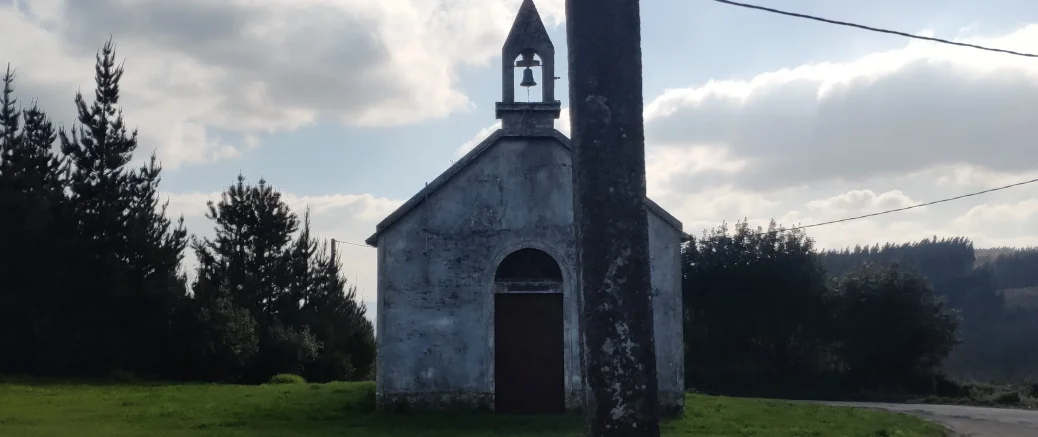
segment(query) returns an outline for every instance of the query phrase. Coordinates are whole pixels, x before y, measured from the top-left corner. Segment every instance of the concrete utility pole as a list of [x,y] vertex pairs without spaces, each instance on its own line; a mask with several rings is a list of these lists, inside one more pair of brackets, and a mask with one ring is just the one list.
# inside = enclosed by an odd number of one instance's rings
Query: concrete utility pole
[[646,195],[639,0],[566,0],[575,218],[582,291],[581,322],[586,401],[586,436],[659,436],[659,409],[652,313],[647,220],[645,202]]

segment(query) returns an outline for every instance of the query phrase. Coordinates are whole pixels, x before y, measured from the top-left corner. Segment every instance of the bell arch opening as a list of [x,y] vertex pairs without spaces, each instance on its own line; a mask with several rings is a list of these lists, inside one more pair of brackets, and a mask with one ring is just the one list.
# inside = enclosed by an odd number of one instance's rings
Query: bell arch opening
[[556,282],[561,283],[563,279],[561,268],[554,258],[545,252],[537,249],[525,248],[513,252],[504,258],[498,266],[495,272],[495,282]]
[[544,73],[543,63],[540,55],[535,51],[531,49],[524,49],[513,61],[515,68],[515,73],[513,81],[514,94],[518,102],[544,102],[543,85],[547,79]]

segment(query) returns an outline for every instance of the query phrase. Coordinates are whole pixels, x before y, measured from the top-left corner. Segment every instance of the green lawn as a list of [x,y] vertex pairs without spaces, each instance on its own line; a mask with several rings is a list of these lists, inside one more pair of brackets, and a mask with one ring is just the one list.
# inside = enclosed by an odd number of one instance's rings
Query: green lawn
[[[218,385],[130,385],[34,383],[0,384],[0,436],[24,437],[217,436],[339,437],[424,436],[580,436],[579,417],[511,417],[486,414],[382,414],[369,412],[371,384],[351,383],[246,386]],[[876,436],[888,437],[943,436],[942,428],[913,417],[871,411],[769,401],[689,395],[685,417],[664,423],[665,436],[758,436],[775,437]]]

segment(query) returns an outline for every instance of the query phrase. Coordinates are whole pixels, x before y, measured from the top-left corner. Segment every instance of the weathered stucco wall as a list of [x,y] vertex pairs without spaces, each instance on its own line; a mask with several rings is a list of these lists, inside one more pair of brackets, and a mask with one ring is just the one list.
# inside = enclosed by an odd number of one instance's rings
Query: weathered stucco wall
[[[383,408],[402,403],[423,408],[469,407],[493,408],[494,383],[493,278],[499,261],[515,250],[533,247],[554,257],[563,272],[566,392],[567,407],[575,410],[582,404],[579,347],[579,278],[576,270],[569,149],[554,138],[502,138],[418,206],[378,236],[377,367],[377,398]],[[652,271],[660,377],[661,398],[668,403],[682,392],[681,358],[680,303],[679,232],[650,213],[650,251],[654,260]]]
[[653,288],[653,308],[655,343],[657,362],[657,375],[661,408],[663,412],[671,414],[682,411],[684,404],[684,357],[681,280],[681,256],[680,249],[682,232],[667,223],[651,211],[648,215],[648,221],[651,283]]

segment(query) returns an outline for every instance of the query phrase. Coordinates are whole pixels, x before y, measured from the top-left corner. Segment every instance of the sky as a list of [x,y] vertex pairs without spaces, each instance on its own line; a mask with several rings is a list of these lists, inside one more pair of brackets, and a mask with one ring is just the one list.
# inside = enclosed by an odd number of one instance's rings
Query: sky
[[[161,188],[173,215],[184,215],[189,231],[201,237],[213,235],[204,210],[241,172],[251,183],[265,177],[299,214],[309,205],[314,231],[322,237],[360,244],[381,220],[495,128],[494,103],[501,99],[499,51],[521,0],[0,0],[0,59],[17,68],[17,96],[24,102],[36,99],[59,125],[73,122],[76,90],[91,91],[95,51],[111,36],[125,65],[121,99],[128,124],[140,130],[139,159],[156,152],[164,167]],[[697,235],[724,222],[748,219],[753,224],[807,225],[952,197],[1038,177],[1038,60],[886,35],[734,7],[707,0],[641,0],[648,194]],[[1027,0],[745,0],[756,4],[912,33],[1038,54],[1038,2]],[[1038,246],[1038,183],[975,197],[808,230],[821,249],[965,235],[979,247]],[[535,0],[557,51],[557,97],[568,107],[564,0]],[[370,309],[375,298],[375,249],[346,243],[339,248],[347,274]],[[566,111],[556,127],[568,134]],[[186,269],[194,268],[194,254],[188,253]]]

